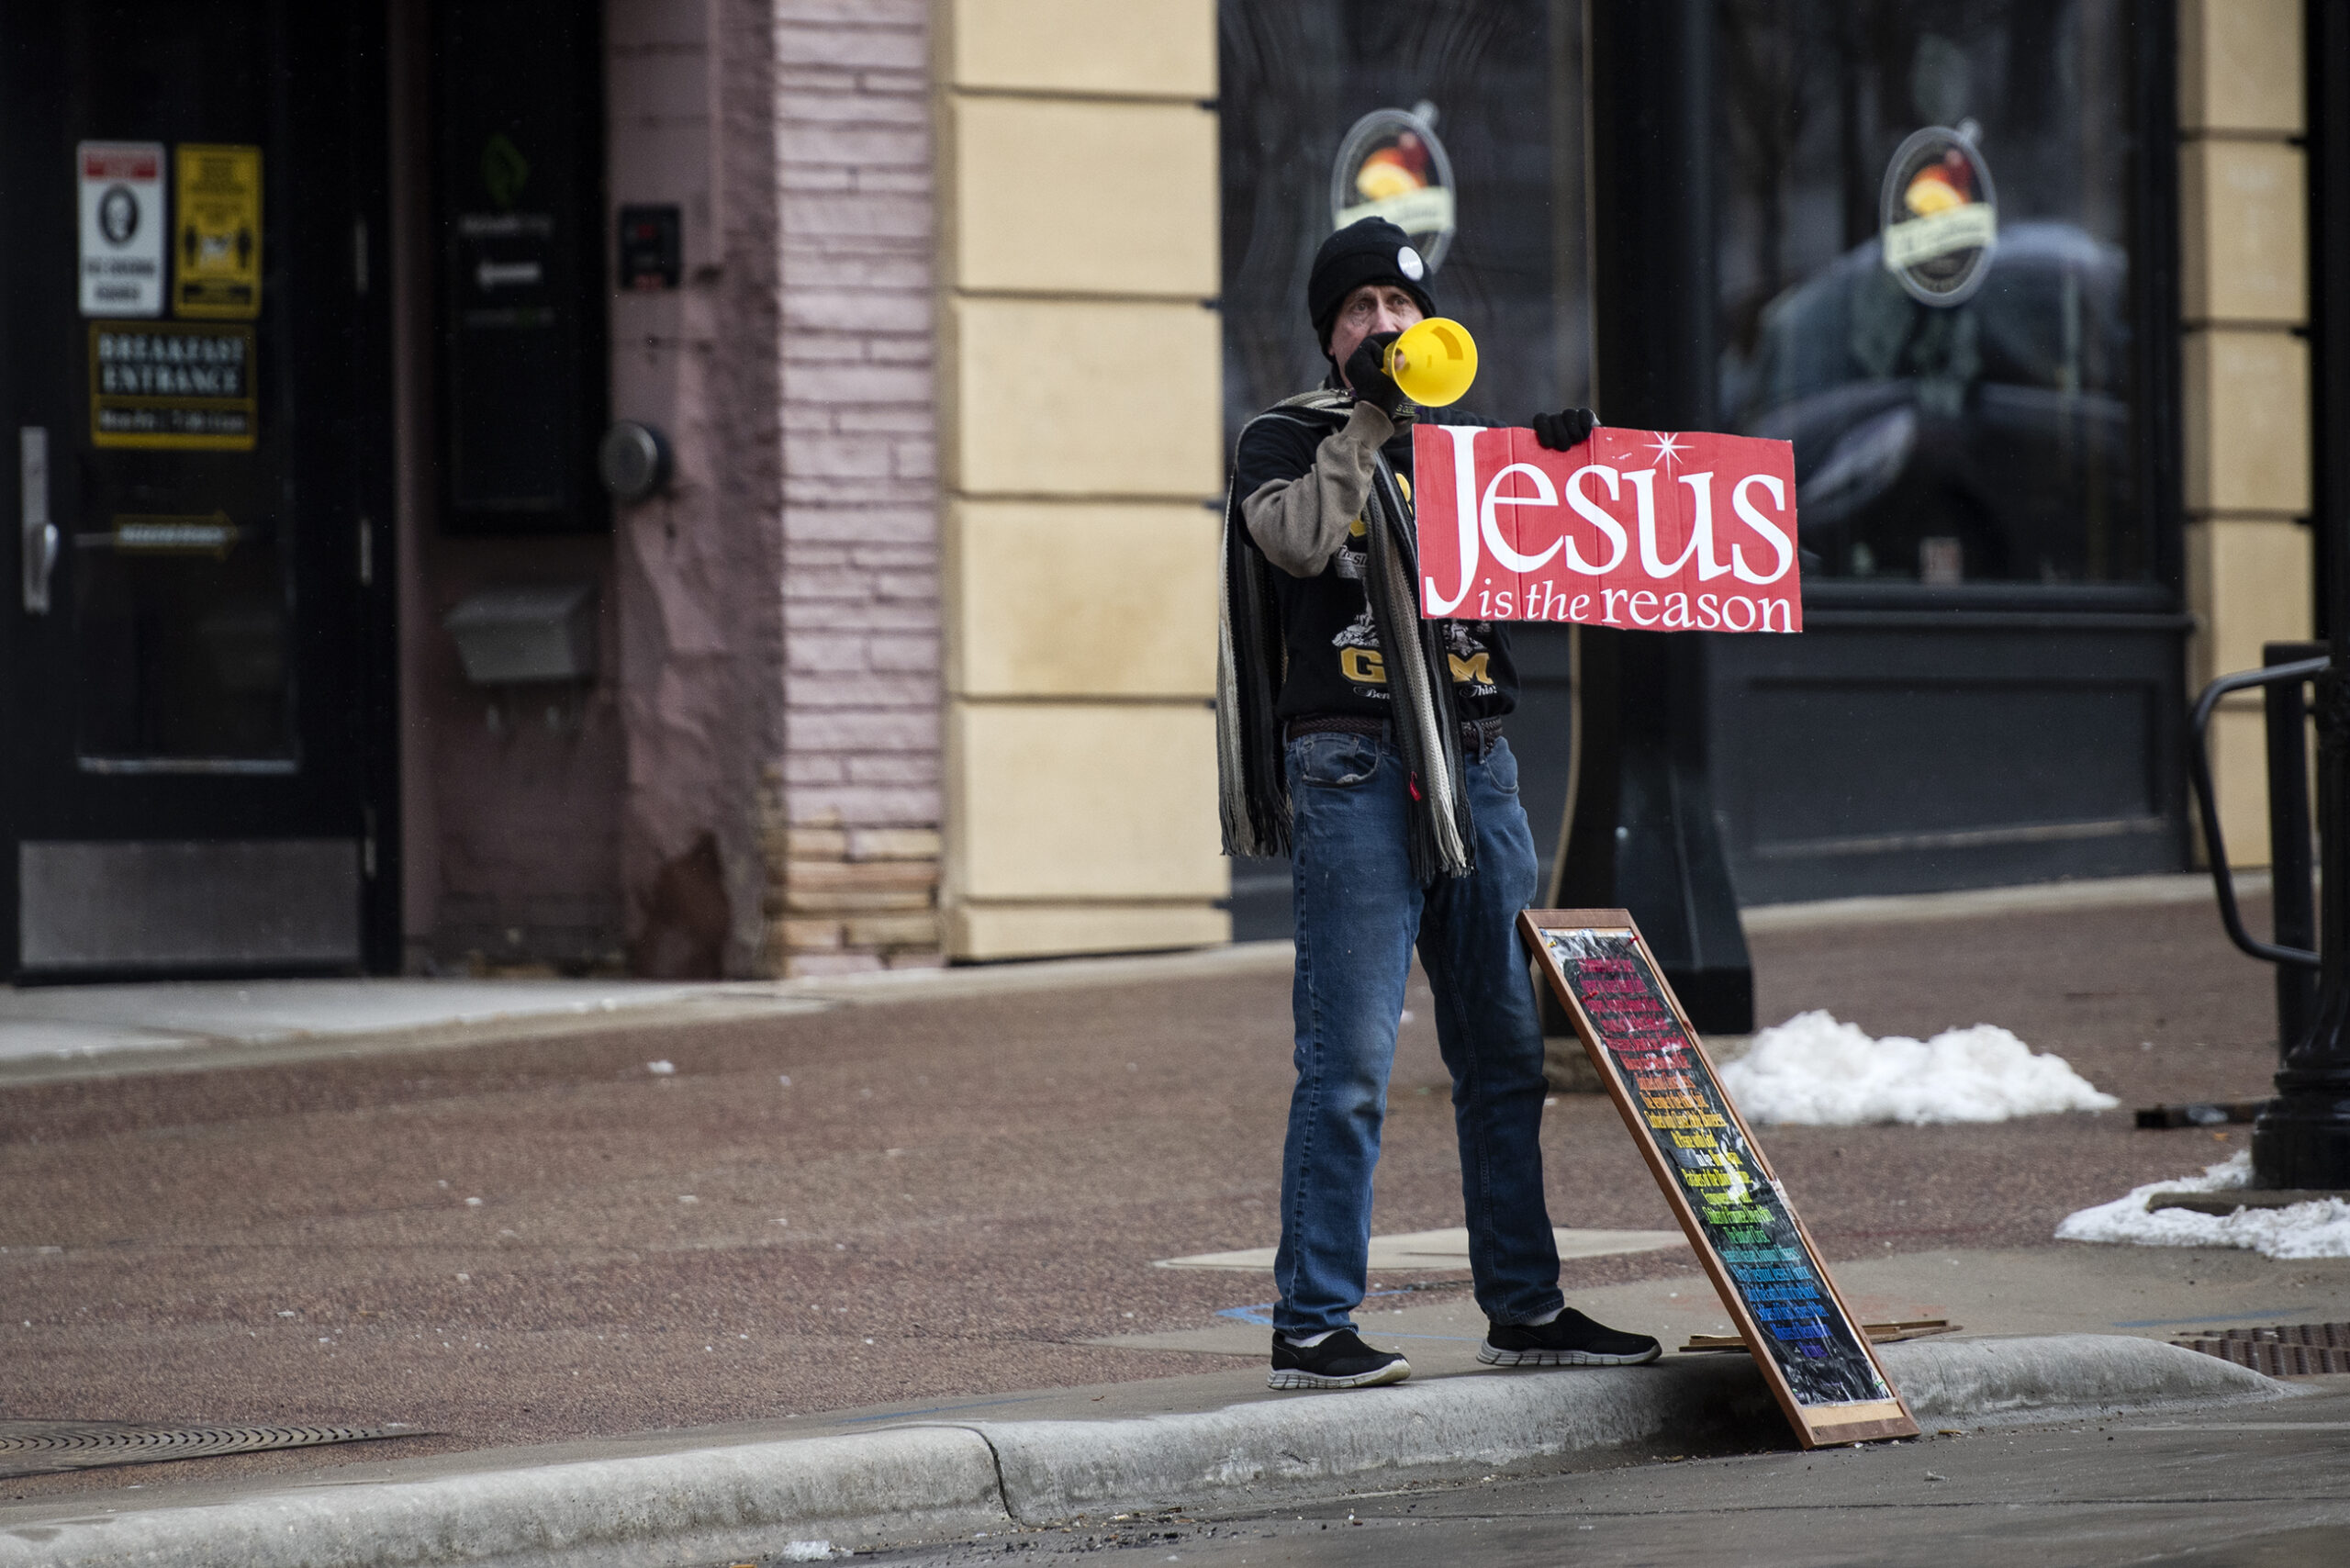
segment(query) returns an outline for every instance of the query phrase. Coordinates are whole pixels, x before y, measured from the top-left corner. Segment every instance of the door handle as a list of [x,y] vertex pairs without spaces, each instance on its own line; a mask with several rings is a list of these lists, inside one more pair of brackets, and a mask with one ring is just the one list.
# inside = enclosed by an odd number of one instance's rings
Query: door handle
[[28,614],[47,614],[50,609],[50,583],[59,553],[60,532],[49,515],[50,492],[47,430],[41,427],[20,428],[20,498],[23,607]]

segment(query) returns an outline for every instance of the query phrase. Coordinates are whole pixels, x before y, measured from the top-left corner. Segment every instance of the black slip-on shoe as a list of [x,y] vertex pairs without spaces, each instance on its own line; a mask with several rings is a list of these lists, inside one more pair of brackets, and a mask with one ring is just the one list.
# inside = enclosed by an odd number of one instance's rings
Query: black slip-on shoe
[[1304,1389],[1350,1389],[1396,1383],[1410,1376],[1409,1363],[1401,1353],[1374,1350],[1363,1343],[1352,1329],[1337,1330],[1311,1348],[1289,1344],[1278,1331],[1273,1335],[1269,1388],[1276,1390]]
[[1477,1361],[1487,1365],[1549,1367],[1572,1366],[1618,1366],[1644,1364],[1661,1358],[1662,1347],[1654,1338],[1613,1330],[1570,1308],[1550,1323],[1539,1326],[1489,1324],[1489,1332],[1478,1352]]

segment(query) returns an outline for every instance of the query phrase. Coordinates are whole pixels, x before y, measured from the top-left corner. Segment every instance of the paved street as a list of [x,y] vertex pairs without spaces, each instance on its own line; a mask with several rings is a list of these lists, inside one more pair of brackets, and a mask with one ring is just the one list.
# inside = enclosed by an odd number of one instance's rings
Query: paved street
[[2021,1560],[2087,1568],[2155,1562],[2184,1568],[2337,1568],[2350,1554],[2350,1378],[2332,1377],[2326,1394],[2248,1414],[2142,1418],[1945,1437],[1854,1450],[1694,1459],[1338,1501],[1240,1517],[1139,1516],[1029,1531],[869,1559],[907,1568],[958,1568],[985,1563],[1046,1563],[1082,1553],[1096,1562],[1295,1568],[1377,1562],[1383,1568],[1526,1568],[1566,1562],[1661,1568],[1843,1568],[1932,1562],[1939,1568],[2007,1568]]
[[[1261,971],[925,1000],[514,1041],[191,1073],[105,1077],[0,1089],[0,1330],[6,1341],[0,1417],[414,1423],[439,1435],[332,1453],[264,1455],[6,1483],[0,1498],[243,1476],[422,1453],[911,1406],[1251,1368],[1256,1327],[1226,1355],[1160,1339],[1242,1327],[1218,1315],[1267,1298],[1256,1276],[1152,1268],[1155,1260],[1270,1244],[1289,1051],[1285,978]],[[2126,1107],[2154,1100],[2258,1094],[2271,1068],[2269,972],[2227,947],[2207,906],[2190,904],[1765,933],[1753,942],[1764,1020],[1821,1005],[1881,1035],[1994,1021],[2068,1058],[2126,1109],[1976,1128],[1774,1129],[1765,1143],[1831,1258],[1879,1266],[1915,1254],[2045,1249],[2063,1213],[2227,1155],[2244,1131],[2134,1132]],[[1459,1223],[1449,1117],[1424,991],[1415,994],[1397,1074],[1375,1226],[1384,1234]],[[1649,1229],[1670,1223],[1612,1108],[1572,1095],[1551,1107],[1543,1143],[1556,1224]],[[1572,1261],[1571,1293],[1657,1282],[1705,1291],[1684,1251]],[[1382,1276],[1380,1282],[1437,1286],[1412,1298],[1475,1325],[1452,1272]],[[2292,1271],[2232,1256],[2226,1309]]]

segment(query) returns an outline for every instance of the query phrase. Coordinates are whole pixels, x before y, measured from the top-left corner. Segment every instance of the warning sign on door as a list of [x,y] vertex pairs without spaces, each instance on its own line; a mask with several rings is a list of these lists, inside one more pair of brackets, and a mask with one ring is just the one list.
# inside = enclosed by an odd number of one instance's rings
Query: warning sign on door
[[164,149],[161,143],[84,141],[76,147],[80,222],[80,310],[86,316],[153,317],[163,311],[165,246],[169,234],[162,178]]
[[257,402],[253,380],[255,336],[252,327],[98,321],[90,325],[91,438],[93,446],[193,450],[252,450],[257,437]]
[[182,317],[250,319],[259,314],[262,257],[262,150],[256,146],[183,144],[176,149],[175,312]]

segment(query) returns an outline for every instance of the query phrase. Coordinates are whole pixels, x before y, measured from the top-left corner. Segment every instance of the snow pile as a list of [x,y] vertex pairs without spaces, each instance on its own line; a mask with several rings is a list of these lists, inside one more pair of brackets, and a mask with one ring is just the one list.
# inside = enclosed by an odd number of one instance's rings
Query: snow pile
[[2053,1054],[2036,1054],[2007,1029],[1986,1025],[1942,1032],[1927,1042],[1896,1036],[1874,1040],[1857,1026],[1839,1022],[1825,1011],[1811,1011],[1756,1033],[1748,1054],[1720,1069],[1719,1077],[1744,1113],[1754,1122],[1831,1126],[1897,1122],[1912,1125],[2001,1121],[2020,1115],[2114,1108],[2120,1102],[2098,1091]]
[[2350,1205],[2334,1199],[2317,1200],[2283,1208],[2241,1209],[2223,1216],[2173,1208],[2149,1212],[2146,1203],[2156,1192],[2216,1192],[2247,1186],[2251,1174],[2249,1152],[2239,1152],[2229,1160],[2207,1167],[2204,1174],[2140,1186],[2121,1199],[2070,1214],[2055,1230],[2057,1239],[2151,1246],[2223,1247],[2255,1250],[2279,1260],[2350,1257]]

